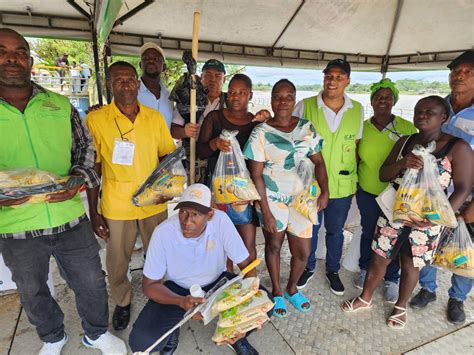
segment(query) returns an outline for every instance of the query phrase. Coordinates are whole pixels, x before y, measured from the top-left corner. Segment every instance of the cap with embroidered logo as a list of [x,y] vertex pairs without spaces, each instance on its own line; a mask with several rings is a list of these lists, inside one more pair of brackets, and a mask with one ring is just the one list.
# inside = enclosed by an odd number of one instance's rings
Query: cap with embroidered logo
[[211,204],[211,192],[209,188],[202,184],[198,183],[189,186],[183,193],[178,203],[174,209],[175,210],[182,208],[191,208],[199,212],[199,213],[206,214],[212,211]]
[[323,71],[324,75],[331,67],[336,67],[340,69],[349,76],[350,76],[351,70],[350,64],[346,61],[342,59],[336,59],[329,61],[327,65]]

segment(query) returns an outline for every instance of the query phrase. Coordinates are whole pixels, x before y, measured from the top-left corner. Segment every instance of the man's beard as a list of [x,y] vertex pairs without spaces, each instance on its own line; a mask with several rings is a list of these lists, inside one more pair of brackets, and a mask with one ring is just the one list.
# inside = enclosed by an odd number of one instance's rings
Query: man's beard
[[31,78],[28,72],[24,71],[22,67],[20,70],[19,76],[15,77],[7,77],[3,74],[3,70],[0,69],[0,85],[8,87],[12,87],[19,88],[28,86],[30,83]]
[[161,73],[158,71],[153,72],[145,71],[145,75],[148,77],[155,79],[159,78]]

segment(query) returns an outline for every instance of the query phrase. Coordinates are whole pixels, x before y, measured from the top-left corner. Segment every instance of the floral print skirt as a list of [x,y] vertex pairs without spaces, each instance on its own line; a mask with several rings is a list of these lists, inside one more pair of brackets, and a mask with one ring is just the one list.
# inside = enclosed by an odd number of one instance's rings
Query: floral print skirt
[[432,258],[440,237],[443,227],[438,225],[423,229],[411,228],[406,228],[402,223],[390,223],[382,212],[377,222],[374,239],[372,243],[372,248],[374,252],[383,257],[389,259],[395,259],[400,249],[400,243],[399,238],[401,238],[403,232],[408,233],[408,242],[410,245],[414,266],[420,268],[431,263]]

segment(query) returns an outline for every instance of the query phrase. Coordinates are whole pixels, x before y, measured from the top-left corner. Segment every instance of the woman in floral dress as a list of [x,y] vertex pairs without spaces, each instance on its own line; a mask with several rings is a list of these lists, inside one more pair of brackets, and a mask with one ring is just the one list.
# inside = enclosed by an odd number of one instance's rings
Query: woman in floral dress
[[[274,315],[278,317],[286,317],[287,313],[285,299],[301,312],[307,312],[312,308],[308,299],[296,289],[296,284],[304,269],[310,252],[312,229],[312,223],[293,209],[291,204],[296,193],[303,190],[297,174],[297,168],[300,161],[309,158],[315,165],[315,175],[321,187],[321,194],[318,200],[318,209],[326,208],[328,200],[328,192],[326,168],[321,153],[322,140],[316,133],[309,121],[292,116],[296,98],[296,87],[288,80],[282,79],[273,86],[271,104],[275,116],[255,128],[252,132],[244,150],[244,155],[249,161],[249,168],[252,178],[261,197],[261,201],[256,206],[257,212],[265,238],[265,257],[273,287],[272,292],[275,300]],[[286,293],[282,289],[280,283],[280,250],[286,234],[292,255],[289,279],[286,288]]]
[[[449,107],[442,97],[436,96],[430,96],[420,100],[415,106],[414,123],[419,133],[399,139],[384,163],[380,171],[380,181],[391,181],[395,189],[400,184],[405,170],[409,168],[418,169],[423,168],[423,159],[412,152],[414,146],[418,144],[426,147],[430,142],[435,141],[436,147],[434,152],[439,172],[439,183],[445,191],[450,183],[454,183],[454,192],[449,196],[449,201],[454,211],[458,210],[471,192],[473,167],[472,152],[470,146],[462,140],[442,132],[441,127],[448,117],[449,113]],[[395,258],[399,258],[402,269],[399,290],[399,297],[390,316],[387,321],[387,325],[392,328],[403,329],[407,320],[406,305],[419,279],[419,270],[425,265],[430,263],[440,235],[442,231],[442,226],[431,224],[427,219],[410,225],[390,222],[382,212],[378,220],[372,247],[374,253],[366,277],[362,294],[358,297],[346,301],[340,306],[344,312],[351,312],[372,308],[372,296],[375,289],[383,279],[388,264]]]

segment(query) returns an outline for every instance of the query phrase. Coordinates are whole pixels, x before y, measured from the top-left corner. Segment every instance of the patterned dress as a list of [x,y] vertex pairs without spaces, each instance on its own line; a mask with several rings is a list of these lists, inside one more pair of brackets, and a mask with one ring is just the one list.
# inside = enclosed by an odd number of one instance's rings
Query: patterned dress
[[[397,256],[398,248],[401,242],[409,242],[414,266],[420,268],[431,263],[433,254],[438,244],[439,238],[444,227],[437,225],[427,228],[413,228],[407,227],[400,223],[390,223],[382,212],[376,225],[375,236],[372,245],[373,251],[383,257],[393,259]],[[439,174],[438,180],[443,190],[446,190],[451,183],[452,179],[452,169],[451,164],[446,155],[450,151],[446,151],[441,157],[437,157],[436,161]],[[400,184],[403,178],[403,174],[401,174],[390,184],[397,186]],[[399,238],[407,237],[408,241],[400,241]]]
[[[254,128],[246,145],[243,152],[245,158],[264,163],[263,177],[270,209],[276,221],[278,231],[285,231],[296,236],[310,239],[312,231],[312,223],[289,206],[297,192],[301,191],[302,185],[297,173],[297,168],[300,161],[315,154],[319,153],[322,147],[323,141],[309,121],[301,118],[292,132],[283,132],[265,123]],[[263,220],[260,208],[257,204],[257,213],[263,227]]]

